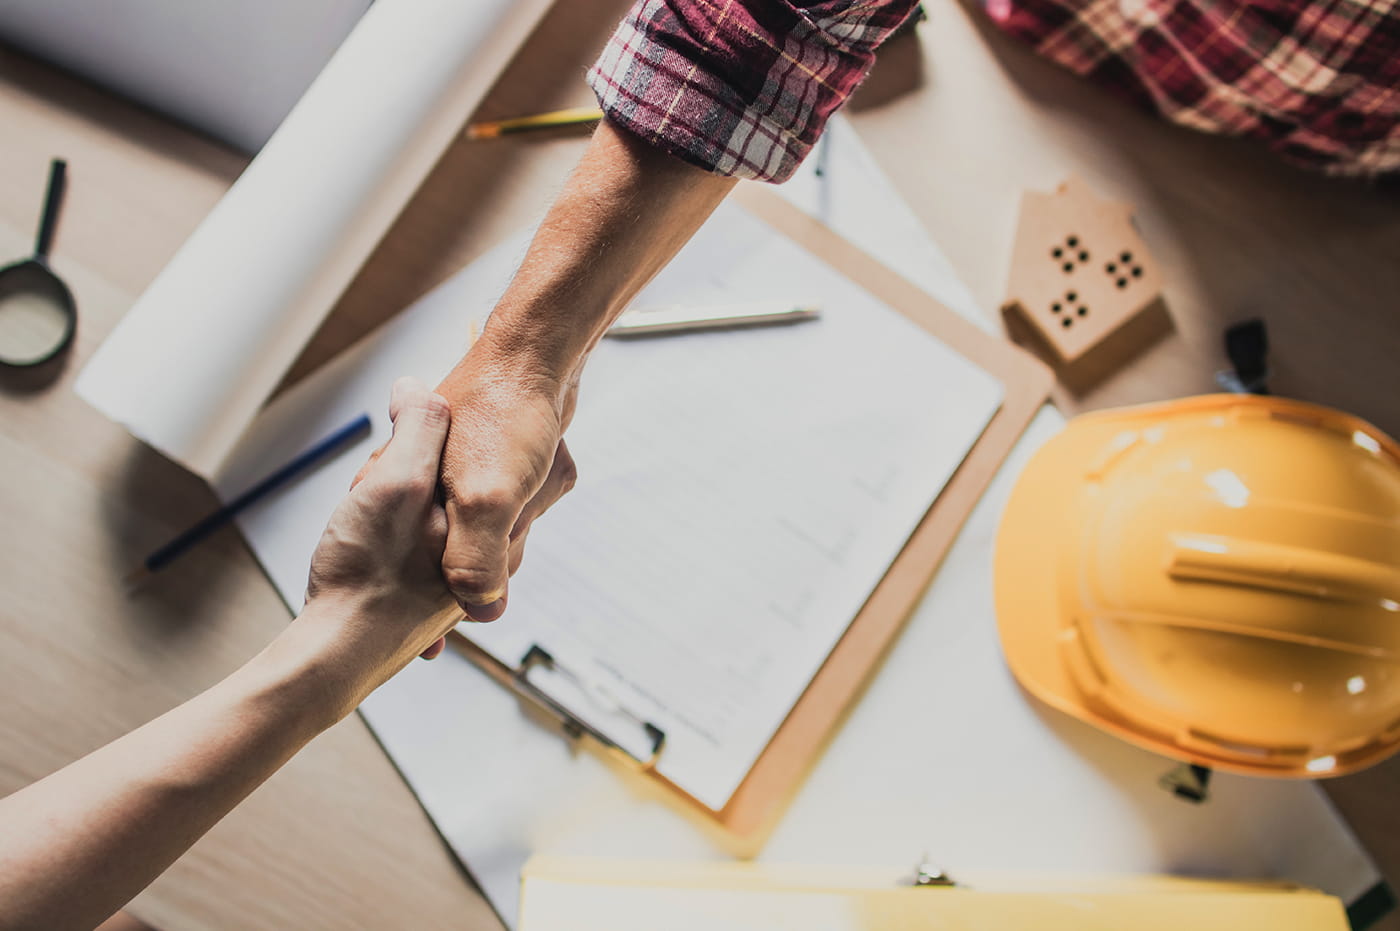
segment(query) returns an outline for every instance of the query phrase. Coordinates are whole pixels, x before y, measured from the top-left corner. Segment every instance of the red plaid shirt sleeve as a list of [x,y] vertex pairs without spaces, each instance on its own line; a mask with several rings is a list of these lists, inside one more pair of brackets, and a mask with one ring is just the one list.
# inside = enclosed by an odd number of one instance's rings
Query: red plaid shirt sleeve
[[[1400,175],[1400,1],[1377,0],[982,0],[992,20],[1043,55],[1130,100],[1189,128],[1254,140],[1295,163],[1339,175]],[[915,0],[638,0],[588,77],[610,119],[688,162],[720,173],[779,181],[791,174],[818,137],[826,120],[863,79],[878,46],[910,13]]]
[[1173,121],[1195,129],[1256,140],[1290,161],[1338,175],[1377,176],[1400,172],[1400,5],[1391,0],[1260,0],[1111,0],[982,0],[992,20],[1052,60]]
[[716,173],[779,182],[790,176],[817,140],[826,121],[862,81],[873,62],[875,50],[909,15],[918,0],[638,0],[617,30],[587,78],[609,120],[686,161]]

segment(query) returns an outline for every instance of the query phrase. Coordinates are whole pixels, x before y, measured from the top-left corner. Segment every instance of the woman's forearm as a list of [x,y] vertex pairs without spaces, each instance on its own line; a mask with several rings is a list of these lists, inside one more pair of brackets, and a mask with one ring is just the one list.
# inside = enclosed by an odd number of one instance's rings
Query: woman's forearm
[[120,908],[311,739],[350,713],[361,700],[418,655],[431,651],[458,619],[440,573],[447,519],[434,491],[450,415],[446,401],[409,378],[395,383],[390,402],[393,435],[335,511],[312,556],[305,609],[272,644],[221,683],[154,721],[0,801],[0,929],[90,929]]
[[291,628],[286,636],[217,686],[133,732],[0,801],[0,928],[91,928],[122,907],[307,742],[350,710],[357,698],[343,673],[321,667],[315,645]]

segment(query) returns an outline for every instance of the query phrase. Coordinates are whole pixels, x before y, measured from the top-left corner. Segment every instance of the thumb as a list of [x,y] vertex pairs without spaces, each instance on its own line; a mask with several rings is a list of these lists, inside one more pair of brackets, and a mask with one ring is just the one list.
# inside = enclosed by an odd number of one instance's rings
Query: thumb
[[441,457],[450,422],[450,409],[446,400],[413,378],[400,378],[393,386],[390,405],[393,433],[391,438],[365,470],[363,477],[399,483],[421,482],[431,489],[436,486]]
[[448,587],[471,621],[485,622],[495,620],[504,613],[508,578],[509,535],[521,509],[485,494],[465,499],[454,497],[447,502],[448,538],[442,562],[443,575]]

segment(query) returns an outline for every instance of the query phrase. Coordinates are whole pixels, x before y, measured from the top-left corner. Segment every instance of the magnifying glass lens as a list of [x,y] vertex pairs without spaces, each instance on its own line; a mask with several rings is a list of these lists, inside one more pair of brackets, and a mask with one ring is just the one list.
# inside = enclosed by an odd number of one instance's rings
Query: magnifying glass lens
[[42,267],[33,262],[6,270],[0,277],[0,363],[16,366],[35,365],[48,359],[64,347],[72,333],[72,317],[71,298]]

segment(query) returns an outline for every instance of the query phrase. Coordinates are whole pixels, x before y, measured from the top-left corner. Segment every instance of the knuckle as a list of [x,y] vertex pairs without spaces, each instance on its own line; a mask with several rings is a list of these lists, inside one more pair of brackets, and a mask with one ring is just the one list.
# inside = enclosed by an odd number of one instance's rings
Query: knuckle
[[570,456],[562,465],[560,470],[559,481],[561,494],[566,493],[573,489],[577,483],[578,477],[578,469],[576,463]]
[[425,392],[414,399],[415,407],[420,413],[424,420],[433,425],[438,425],[446,423],[450,416],[450,405],[442,396],[432,392]]
[[404,479],[380,477],[377,481],[373,481],[371,487],[378,500],[386,506],[400,506],[405,504],[411,499],[412,489],[409,482]]
[[455,489],[453,499],[458,508],[471,512],[486,513],[508,512],[515,513],[523,506],[524,502],[518,483],[495,481],[474,483],[468,487]]
[[406,477],[395,483],[399,493],[410,501],[419,502],[427,499],[435,494],[437,483],[435,477],[422,473]]
[[499,584],[496,570],[478,566],[449,565],[443,567],[443,577],[449,589],[458,597],[464,597],[479,603],[486,603],[499,597]]
[[439,396],[431,393],[424,393],[415,395],[403,403],[399,412],[400,417],[410,421],[415,420],[427,427],[434,428],[446,427],[450,418],[450,409],[446,401]]
[[434,507],[429,511],[426,530],[426,538],[430,547],[440,554],[444,552],[449,532],[448,523],[445,512],[440,507]]
[[389,479],[371,476],[362,483],[357,490],[366,495],[369,506],[376,511],[397,511],[421,508],[435,493],[436,483],[430,476],[415,475]]
[[355,492],[363,497],[366,506],[373,512],[379,512],[395,509],[402,505],[403,497],[394,483],[388,482],[374,476],[369,476],[355,488]]
[[507,567],[508,575],[513,577],[523,561],[527,541],[530,527],[526,526],[521,531],[511,542],[508,554]]

